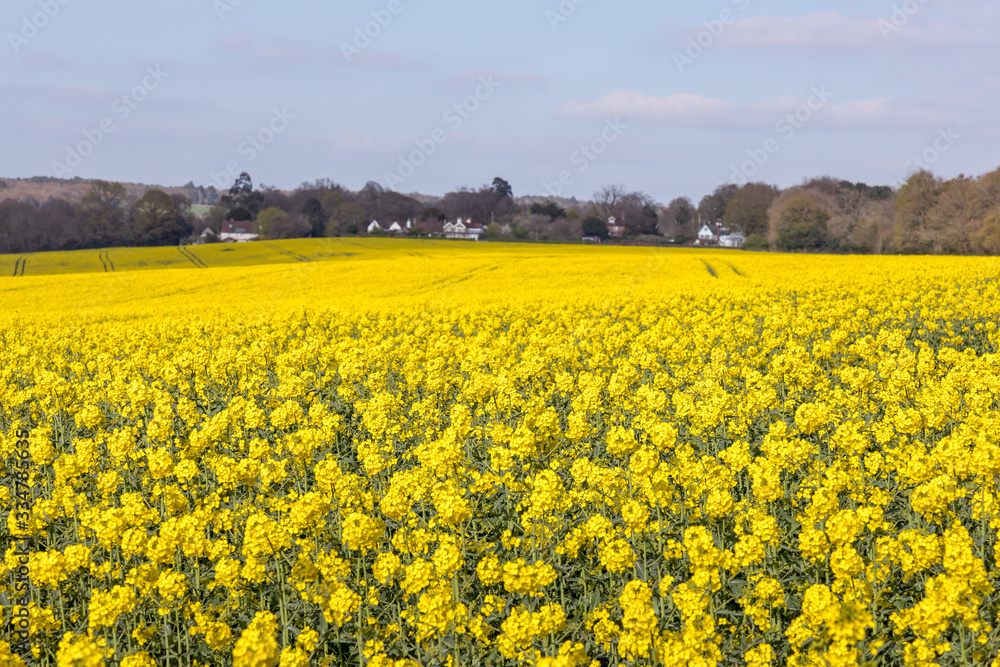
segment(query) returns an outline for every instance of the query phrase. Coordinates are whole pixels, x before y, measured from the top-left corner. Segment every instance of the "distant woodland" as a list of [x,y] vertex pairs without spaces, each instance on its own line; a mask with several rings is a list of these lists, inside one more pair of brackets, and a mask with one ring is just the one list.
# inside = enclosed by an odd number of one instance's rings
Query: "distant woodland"
[[44,177],[0,180],[0,253],[122,246],[172,245],[195,242],[207,227],[217,232],[225,220],[250,221],[264,238],[365,235],[372,220],[388,224],[413,220],[413,234],[423,234],[429,224],[463,217],[486,227],[486,240],[577,242],[584,236],[608,236],[606,220],[613,215],[627,231],[616,243],[693,244],[703,223],[741,231],[748,237],[743,249],[878,254],[1000,254],[1000,169],[985,175],[944,180],[925,170],[913,174],[899,189],[822,177],[785,189],[762,183],[723,185],[697,202],[681,196],[663,205],[645,193],[612,184],[600,190],[589,200],[515,196],[508,182],[501,178],[478,188],[462,188],[439,197],[393,192],[372,181],[356,192],[327,179],[304,183],[290,192],[266,186],[255,187],[249,174],[242,174],[227,192],[192,184],[169,188],[83,179],[61,180]]

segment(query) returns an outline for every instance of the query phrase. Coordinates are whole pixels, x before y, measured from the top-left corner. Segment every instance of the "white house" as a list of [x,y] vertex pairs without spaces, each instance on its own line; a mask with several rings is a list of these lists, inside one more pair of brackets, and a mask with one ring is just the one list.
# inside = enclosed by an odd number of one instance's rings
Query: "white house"
[[715,230],[712,225],[705,223],[698,232],[698,238],[697,245],[713,245],[718,242],[718,237]]
[[746,240],[745,235],[739,230],[734,230],[732,231],[726,231],[719,237],[719,246],[727,248],[741,248]]
[[607,225],[609,237],[616,238],[620,238],[624,236],[626,230],[624,225],[619,225],[615,217],[613,216],[608,218]]
[[458,218],[457,223],[445,222],[443,230],[445,238],[452,239],[469,240],[478,241],[481,236],[485,231],[484,227],[472,225],[472,219],[465,220],[464,222],[462,218]]
[[222,241],[226,241],[245,242],[257,240],[259,236],[254,230],[256,224],[252,221],[225,221],[222,225],[221,232],[218,238]]
[[373,220],[367,227],[367,233],[383,233],[387,231],[379,222]]
[[198,243],[201,244],[208,243],[214,240],[219,240],[219,236],[212,229],[207,227],[198,237]]

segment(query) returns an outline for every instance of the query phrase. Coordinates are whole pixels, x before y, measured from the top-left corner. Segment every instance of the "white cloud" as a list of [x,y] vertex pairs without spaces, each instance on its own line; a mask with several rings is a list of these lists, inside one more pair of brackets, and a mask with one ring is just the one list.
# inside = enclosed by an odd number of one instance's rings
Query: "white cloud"
[[983,41],[982,35],[942,23],[929,22],[919,11],[913,15],[902,15],[906,20],[894,25],[893,8],[886,8],[883,12],[851,17],[834,10],[792,17],[758,16],[740,19],[727,27],[716,43],[723,48],[769,50],[855,50],[881,47],[890,44],[904,44],[928,46],[965,46]]
[[668,96],[655,96],[629,91],[615,91],[592,102],[573,100],[564,104],[557,112],[560,117],[584,120],[602,120],[613,116],[639,123],[682,125],[709,127],[751,127],[770,123],[807,103],[807,99],[791,95],[744,103],[738,103],[686,93],[681,93]]
[[837,92],[818,85],[805,96],[786,96],[739,103],[684,93],[661,97],[629,91],[615,91],[591,102],[575,100],[564,103],[556,113],[560,117],[579,120],[601,120],[611,117],[619,117],[623,120],[641,123],[719,128],[768,128],[790,114],[808,107],[810,122],[816,125],[844,127],[872,125],[966,123],[979,121],[982,116],[975,105],[956,100],[881,98],[837,102]]

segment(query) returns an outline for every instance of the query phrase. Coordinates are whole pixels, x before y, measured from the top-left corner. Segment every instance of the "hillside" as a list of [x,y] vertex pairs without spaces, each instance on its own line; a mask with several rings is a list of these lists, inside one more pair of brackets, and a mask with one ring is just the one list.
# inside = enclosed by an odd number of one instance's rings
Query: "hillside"
[[[54,197],[72,202],[79,202],[89,191],[95,179],[59,179],[37,176],[29,178],[12,178],[0,177],[0,202],[5,200],[34,201],[43,203]],[[209,205],[216,202],[207,200],[204,194],[205,188],[192,188],[190,184],[183,186],[169,186],[128,182],[123,184],[131,198],[138,199],[151,189],[158,189],[170,194],[179,194],[189,197],[196,205]],[[577,198],[569,198],[527,195],[514,198],[519,207],[535,203],[552,201],[567,209],[581,205]],[[433,206],[441,200],[441,196],[413,192],[406,195],[426,206]],[[280,191],[290,195],[291,191]]]
[[[57,198],[78,203],[90,190],[94,179],[56,179],[45,177],[33,177],[28,179],[10,178],[0,178],[0,202],[10,199],[29,201],[33,199],[39,203],[43,203],[51,198]],[[132,198],[139,199],[150,189],[159,189],[169,194],[181,194],[190,197],[190,188],[136,183],[122,183]]]

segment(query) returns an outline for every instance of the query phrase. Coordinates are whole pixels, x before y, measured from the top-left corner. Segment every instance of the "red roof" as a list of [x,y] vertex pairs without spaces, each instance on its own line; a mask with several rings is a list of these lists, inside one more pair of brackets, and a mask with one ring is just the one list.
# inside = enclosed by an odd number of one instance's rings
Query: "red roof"
[[434,220],[436,221],[426,221],[414,224],[414,229],[419,229],[425,233],[442,233],[444,226],[442,222]]

